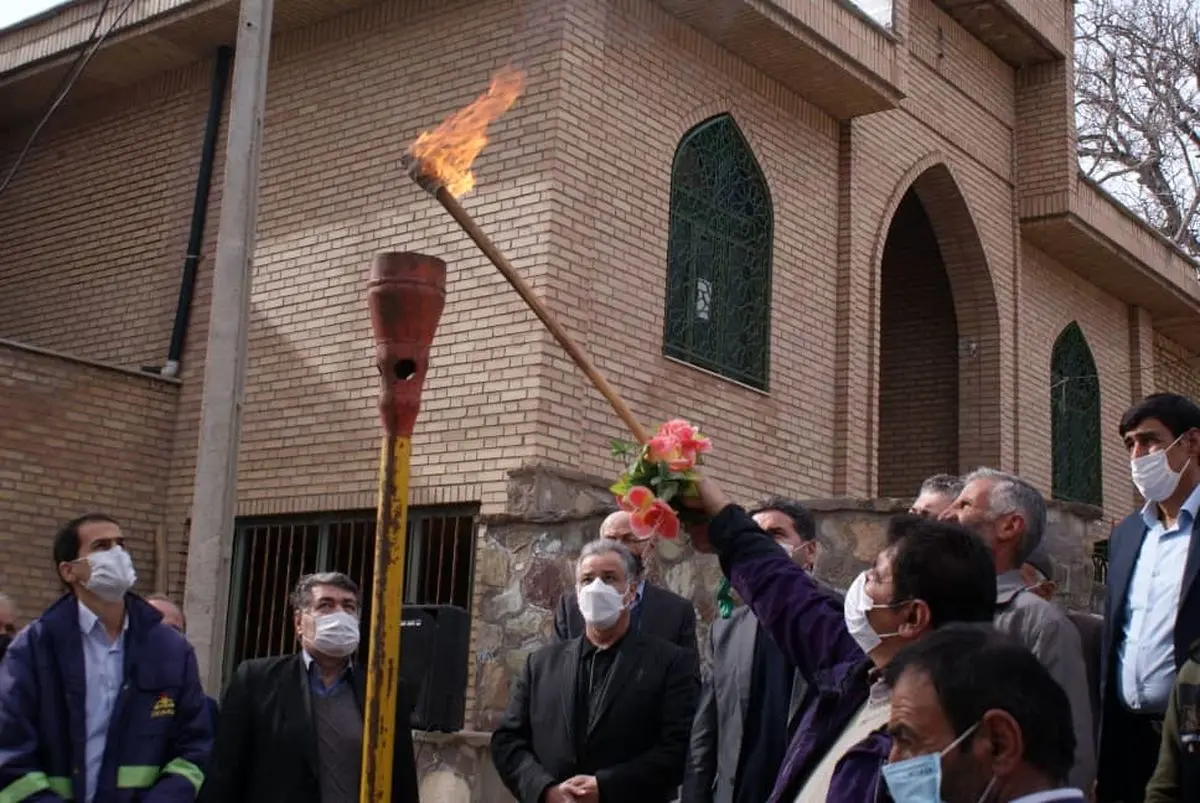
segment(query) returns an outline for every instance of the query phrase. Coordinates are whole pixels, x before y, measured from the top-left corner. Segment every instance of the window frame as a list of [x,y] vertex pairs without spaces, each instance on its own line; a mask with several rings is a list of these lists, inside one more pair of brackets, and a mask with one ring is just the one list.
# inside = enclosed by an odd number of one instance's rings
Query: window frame
[[[733,115],[724,112],[704,120],[685,133],[676,147],[671,168],[662,355],[761,392],[770,392],[775,218],[773,200],[762,166]],[[696,139],[717,125],[725,130],[729,146],[741,150],[745,164],[736,155],[708,172],[718,177],[718,187],[704,186],[704,196],[685,187],[685,169],[704,174],[703,167],[685,167],[684,162],[702,150]],[[715,196],[737,194],[729,189],[738,180],[754,182],[755,189],[744,195],[747,208],[758,195],[764,207],[758,210],[767,225],[761,244],[720,232],[720,223],[735,219],[755,226],[755,216],[723,207]],[[720,345],[733,331],[746,336],[749,328],[735,329],[736,311],[752,306],[762,319],[760,340],[749,347],[761,352],[761,365],[752,365],[744,360],[739,366]],[[736,304],[737,290],[728,289],[736,278],[733,253],[739,249],[748,254],[742,276],[754,269],[761,272],[761,285],[751,298]],[[699,299],[697,285],[703,280],[708,287],[707,304],[715,329],[709,346],[700,345],[696,333]],[[701,275],[694,264],[698,241],[706,236],[714,249],[711,275]],[[679,209],[684,201],[703,208],[699,212]],[[686,248],[686,255],[679,255],[677,248]],[[684,313],[687,317],[682,323],[676,318]],[[697,228],[704,229],[699,235],[691,231]],[[738,176],[749,168],[749,176]]]

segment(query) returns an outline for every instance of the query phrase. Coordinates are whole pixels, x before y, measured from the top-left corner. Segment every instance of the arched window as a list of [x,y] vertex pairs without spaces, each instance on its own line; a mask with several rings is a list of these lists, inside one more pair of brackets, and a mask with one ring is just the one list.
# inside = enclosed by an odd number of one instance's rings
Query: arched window
[[675,153],[671,186],[664,344],[665,354],[760,389],[768,385],[773,212],[767,183],[749,146],[732,117],[724,113],[699,124],[684,136]]
[[1073,321],[1061,333],[1055,342],[1051,358],[1052,494],[1055,499],[1078,502],[1099,506],[1103,505],[1099,380],[1092,353],[1079,326]]

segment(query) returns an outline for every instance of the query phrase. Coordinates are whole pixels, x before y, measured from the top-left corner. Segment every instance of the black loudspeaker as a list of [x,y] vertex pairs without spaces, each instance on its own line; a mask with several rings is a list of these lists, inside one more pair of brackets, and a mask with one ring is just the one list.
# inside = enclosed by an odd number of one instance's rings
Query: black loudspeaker
[[441,605],[416,606],[410,605],[403,608],[401,627],[401,680],[412,704],[411,727],[418,730],[451,733],[464,727],[470,623],[468,611],[455,606]]

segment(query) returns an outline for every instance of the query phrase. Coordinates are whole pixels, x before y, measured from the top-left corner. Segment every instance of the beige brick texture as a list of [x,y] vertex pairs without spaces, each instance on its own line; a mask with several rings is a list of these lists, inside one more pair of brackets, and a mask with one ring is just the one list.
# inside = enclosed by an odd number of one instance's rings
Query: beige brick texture
[[1153,392],[1166,392],[1182,394],[1200,402],[1200,356],[1191,353],[1175,342],[1161,335],[1156,335],[1153,342],[1155,371]]
[[[496,126],[477,165],[479,188],[462,203],[577,338],[647,427],[678,415],[700,424],[716,443],[711,470],[742,501],[771,492],[802,497],[908,495],[928,473],[994,465],[1019,470],[1047,491],[1050,483],[1049,351],[1061,328],[1076,320],[1089,340],[1101,377],[1105,507],[1115,516],[1130,505],[1127,466],[1112,427],[1137,390],[1150,384],[1196,388],[1196,361],[1153,336],[1153,321],[1080,278],[1088,266],[1060,265],[1021,240],[1017,216],[1065,199],[1075,178],[1067,63],[1016,71],[929,0],[902,2],[895,48],[876,63],[906,94],[895,110],[840,121],[675,18],[652,0],[385,0],[276,37],[270,64],[239,481],[239,512],[247,516],[373,507],[378,443],[377,388],[364,292],[369,261],[381,250],[417,250],[449,263],[448,291],[414,442],[414,503],[481,502],[484,514],[505,511],[507,471],[537,460],[605,476],[621,468],[607,453],[623,426],[511,289],[438,205],[404,176],[399,160],[408,141],[478,95],[494,70],[512,61],[528,71],[528,88]],[[163,363],[172,323],[208,100],[211,58],[93,101],[67,104],[41,137],[0,208],[0,337],[132,369]],[[733,115],[767,178],[774,214],[769,388],[759,392],[662,356],[671,166],[676,147],[690,128],[720,112]],[[60,453],[21,458],[43,468],[55,493],[13,492],[29,518],[14,535],[23,549],[89,495],[129,518],[136,535],[162,522],[170,535],[170,592],[182,592],[223,163],[218,160],[180,386],[39,357],[34,361],[89,384],[85,399],[124,429],[86,431],[88,463],[112,475],[73,487]],[[0,131],[0,169],[7,167],[28,129]],[[29,546],[27,583],[48,582],[39,547]],[[43,433],[13,435],[31,455]],[[37,394],[60,381],[30,373]],[[6,430],[9,409],[38,411],[3,399]]]
[[52,558],[53,537],[58,527],[71,518],[89,512],[103,512],[119,520],[139,573],[139,590],[153,591],[155,559],[154,534],[161,521],[178,384],[84,363],[69,358],[0,342],[0,522],[0,549],[5,557],[0,567],[0,589],[18,599],[23,621],[31,619],[62,592]]

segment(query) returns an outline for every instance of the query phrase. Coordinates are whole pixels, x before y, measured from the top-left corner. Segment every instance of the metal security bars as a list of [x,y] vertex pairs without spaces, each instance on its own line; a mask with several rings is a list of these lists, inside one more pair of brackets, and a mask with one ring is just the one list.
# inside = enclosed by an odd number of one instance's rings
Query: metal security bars
[[[375,544],[375,511],[367,510],[299,517],[274,517],[239,520],[235,536],[229,627],[227,631],[225,671],[227,678],[243,660],[293,652],[298,649],[288,596],[302,574],[336,570],[351,576],[362,588],[362,622],[370,622],[370,585],[373,579]],[[449,604],[470,610],[477,511],[474,507],[440,508],[410,507],[405,604]],[[362,641],[365,646],[369,634],[363,630]]]
[[700,124],[685,135],[675,153],[671,186],[664,344],[665,354],[762,390],[768,385],[773,210],[768,187],[750,147],[731,116],[723,113]]
[[1084,503],[1097,506],[1103,506],[1100,407],[1100,391],[1097,370],[1091,351],[1079,326],[1073,322],[1062,331],[1054,345],[1051,361],[1051,400],[1052,494],[1055,499]]

